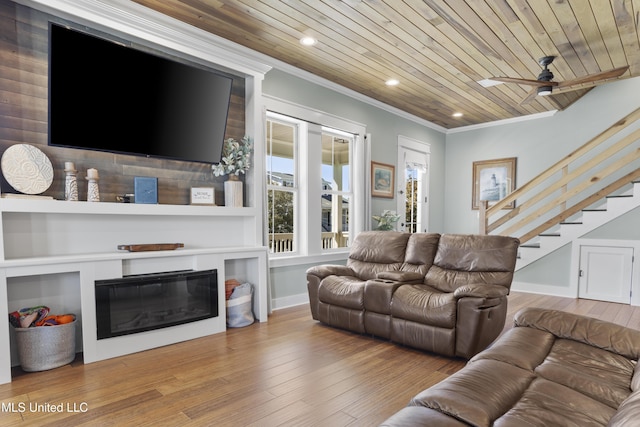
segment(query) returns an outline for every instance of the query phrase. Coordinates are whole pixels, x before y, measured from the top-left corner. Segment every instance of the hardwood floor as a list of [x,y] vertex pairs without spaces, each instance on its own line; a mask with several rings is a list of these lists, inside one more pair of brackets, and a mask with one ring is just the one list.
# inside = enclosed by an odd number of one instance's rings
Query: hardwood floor
[[[275,311],[267,322],[203,338],[100,362],[84,365],[80,357],[69,365],[45,372],[25,373],[16,367],[12,384],[0,385],[0,426],[130,426],[367,426],[376,425],[407,404],[411,397],[459,370],[466,362],[398,346],[389,342],[324,326],[311,319],[307,305]],[[511,327],[513,313],[525,306],[547,307],[583,314],[640,329],[640,307],[587,300],[580,300],[511,292],[506,330]]]

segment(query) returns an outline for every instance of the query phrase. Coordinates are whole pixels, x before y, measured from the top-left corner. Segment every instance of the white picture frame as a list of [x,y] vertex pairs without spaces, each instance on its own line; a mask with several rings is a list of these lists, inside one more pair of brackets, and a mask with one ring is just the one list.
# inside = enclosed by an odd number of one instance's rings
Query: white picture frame
[[191,187],[191,205],[202,205],[215,206],[215,189],[212,187]]

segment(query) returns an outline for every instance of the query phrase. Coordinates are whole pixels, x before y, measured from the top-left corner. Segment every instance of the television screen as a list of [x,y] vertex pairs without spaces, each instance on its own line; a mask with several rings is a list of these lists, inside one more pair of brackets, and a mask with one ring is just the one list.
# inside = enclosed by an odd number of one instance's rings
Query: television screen
[[205,69],[168,59],[62,26],[50,24],[49,76],[49,145],[96,150],[216,164],[220,161],[230,101],[232,78]]

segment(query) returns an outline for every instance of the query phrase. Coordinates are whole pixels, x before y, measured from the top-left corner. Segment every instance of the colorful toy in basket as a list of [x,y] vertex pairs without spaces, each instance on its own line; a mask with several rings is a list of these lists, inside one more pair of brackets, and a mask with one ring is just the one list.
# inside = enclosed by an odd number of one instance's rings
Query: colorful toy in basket
[[9,320],[12,325],[17,328],[26,328],[38,326],[52,326],[72,323],[77,317],[73,314],[49,315],[50,308],[43,306],[35,306],[37,307],[23,308],[9,314]]
[[36,323],[41,320],[48,316],[49,312],[49,308],[45,306],[35,306],[37,307],[24,308],[13,312],[9,314],[9,320],[11,324],[15,327],[20,328],[26,328],[36,326]]

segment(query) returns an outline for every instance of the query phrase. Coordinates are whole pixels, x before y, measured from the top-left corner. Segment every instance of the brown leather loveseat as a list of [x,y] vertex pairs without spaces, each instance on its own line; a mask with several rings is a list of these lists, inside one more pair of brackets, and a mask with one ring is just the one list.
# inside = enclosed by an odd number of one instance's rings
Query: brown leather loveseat
[[507,298],[513,277],[519,241],[513,237],[419,233],[413,234],[391,231],[367,231],[359,234],[353,242],[346,265],[327,265],[315,266],[307,270],[307,282],[312,316],[323,323],[356,332],[372,334],[401,344],[444,355],[470,358],[491,343],[503,330],[507,307]]
[[431,426],[454,427],[473,426],[482,427],[561,426],[590,427],[594,426],[635,427],[640,425],[640,331],[596,319],[555,310],[536,308],[526,308],[516,313],[514,320],[515,327],[509,330],[489,348],[474,356],[463,369],[437,384],[417,394],[408,405],[381,424],[386,427],[408,427]]

